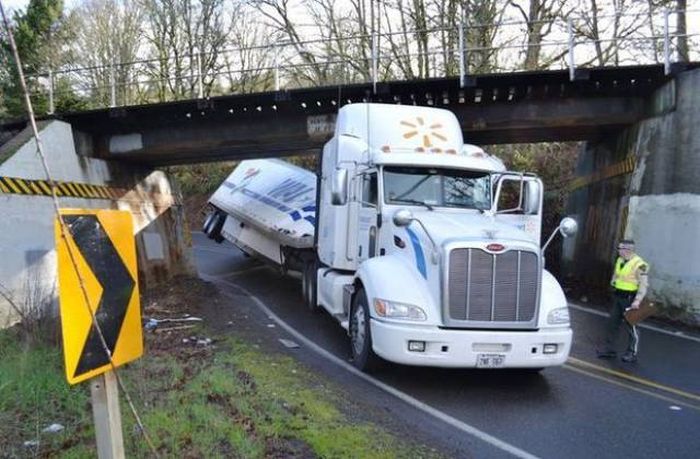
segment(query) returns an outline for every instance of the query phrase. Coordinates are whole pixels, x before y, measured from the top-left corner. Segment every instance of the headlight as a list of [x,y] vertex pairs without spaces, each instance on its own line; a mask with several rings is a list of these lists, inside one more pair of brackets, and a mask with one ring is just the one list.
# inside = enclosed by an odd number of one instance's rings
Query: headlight
[[395,302],[379,299],[374,299],[374,309],[378,316],[387,318],[420,321],[424,321],[428,319],[424,311],[420,307],[413,305]]
[[551,325],[560,324],[568,324],[570,321],[570,319],[568,307],[558,308],[550,311],[547,317],[547,323]]

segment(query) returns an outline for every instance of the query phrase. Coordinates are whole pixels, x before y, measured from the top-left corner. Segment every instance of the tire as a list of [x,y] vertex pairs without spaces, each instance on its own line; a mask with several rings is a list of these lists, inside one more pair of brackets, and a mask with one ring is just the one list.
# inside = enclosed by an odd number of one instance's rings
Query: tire
[[317,264],[314,260],[309,262],[305,263],[302,279],[302,290],[304,299],[304,303],[309,310],[313,312],[318,312],[320,309],[317,304]]
[[372,349],[372,343],[369,307],[367,296],[363,288],[359,288],[353,299],[349,323],[351,348],[353,365],[361,371],[370,372],[379,368],[381,364],[381,359],[376,355]]
[[[209,223],[209,230],[206,235],[211,239],[220,244],[224,239],[221,233],[226,219],[226,214],[219,211],[214,211],[212,219]],[[205,227],[207,222],[205,220]]]
[[202,227],[202,232],[209,237],[212,225],[214,221],[216,216],[216,212],[212,212],[207,215]]

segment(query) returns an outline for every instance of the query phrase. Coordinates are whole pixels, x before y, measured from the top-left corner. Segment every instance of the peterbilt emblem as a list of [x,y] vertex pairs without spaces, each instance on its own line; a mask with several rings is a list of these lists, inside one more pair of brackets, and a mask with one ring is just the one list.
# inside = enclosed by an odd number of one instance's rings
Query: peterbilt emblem
[[501,244],[496,243],[492,243],[486,246],[486,250],[493,252],[501,252],[505,250],[505,246]]
[[496,230],[484,230],[485,235],[490,239],[495,239],[496,235],[498,231]]

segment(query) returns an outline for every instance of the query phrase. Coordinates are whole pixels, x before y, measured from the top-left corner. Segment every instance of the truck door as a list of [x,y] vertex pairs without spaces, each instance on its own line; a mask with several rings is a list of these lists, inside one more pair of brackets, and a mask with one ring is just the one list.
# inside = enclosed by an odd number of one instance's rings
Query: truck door
[[378,204],[378,194],[377,171],[374,170],[363,173],[360,177],[361,186],[358,221],[358,247],[357,251],[358,261],[360,261],[377,256],[378,239],[379,235],[377,226]]
[[494,207],[496,213],[495,218],[499,221],[512,225],[521,229],[531,236],[533,241],[540,245],[543,189],[541,180],[536,177],[512,173],[507,173],[500,176],[495,182]]

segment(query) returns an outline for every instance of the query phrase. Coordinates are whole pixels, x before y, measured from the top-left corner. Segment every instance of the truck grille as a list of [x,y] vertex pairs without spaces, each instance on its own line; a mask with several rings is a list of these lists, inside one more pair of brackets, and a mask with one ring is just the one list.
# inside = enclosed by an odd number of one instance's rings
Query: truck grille
[[489,322],[530,322],[534,320],[537,308],[538,280],[538,257],[536,253],[519,250],[513,250],[498,254],[493,254],[477,248],[458,248],[451,251],[449,257],[448,286],[448,312],[450,321]]

